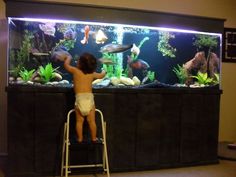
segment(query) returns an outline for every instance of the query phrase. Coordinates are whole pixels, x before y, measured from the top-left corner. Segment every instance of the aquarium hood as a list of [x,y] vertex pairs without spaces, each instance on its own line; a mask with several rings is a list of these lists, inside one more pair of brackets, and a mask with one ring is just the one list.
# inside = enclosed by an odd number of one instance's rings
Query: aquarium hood
[[26,18],[49,19],[55,19],[77,21],[106,23],[123,24],[157,27],[173,28],[184,29],[195,31],[199,31],[217,33],[223,33],[223,28],[224,19],[220,19],[204,17],[177,14],[143,10],[139,10],[124,8],[116,8],[100,6],[85,5],[73,4],[67,4],[47,2],[41,2],[39,1],[35,2],[29,1],[9,0],[5,1],[6,5],[6,16],[9,17]]

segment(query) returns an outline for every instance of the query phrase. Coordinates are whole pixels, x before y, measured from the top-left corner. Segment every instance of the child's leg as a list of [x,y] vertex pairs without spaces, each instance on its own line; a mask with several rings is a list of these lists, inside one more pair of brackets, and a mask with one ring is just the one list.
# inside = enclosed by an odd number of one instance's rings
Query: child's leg
[[81,114],[79,110],[80,109],[75,108],[76,118],[76,131],[78,139],[77,138],[78,142],[82,142],[83,140],[83,126],[84,118]]
[[96,135],[97,131],[97,129],[95,119],[95,107],[94,105],[88,116],[87,117],[87,121],[90,129],[91,139],[92,141],[96,141],[97,139]]

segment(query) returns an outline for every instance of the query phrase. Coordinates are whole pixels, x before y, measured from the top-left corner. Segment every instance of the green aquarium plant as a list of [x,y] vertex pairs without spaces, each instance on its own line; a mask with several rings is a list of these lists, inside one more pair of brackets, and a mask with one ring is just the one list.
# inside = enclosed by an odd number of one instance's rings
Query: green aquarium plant
[[220,80],[220,77],[218,73],[214,73],[215,78],[213,80],[214,85],[215,84],[219,84]]
[[[141,40],[143,41],[140,41],[139,46],[138,44],[137,48],[141,49],[141,48],[145,42],[149,40],[149,37],[145,37]],[[132,52],[131,57],[132,61],[136,60],[138,57],[138,55],[137,55],[133,53]]]
[[152,83],[155,79],[155,72],[153,71],[148,71],[147,76],[148,78]]
[[113,71],[114,73],[114,69],[112,65],[109,65],[103,64],[102,68],[105,72],[106,70],[106,76],[110,78],[114,76]]
[[68,51],[74,48],[75,47],[76,39],[76,31],[75,33],[77,26],[76,28],[76,24],[70,24],[64,23],[66,24],[62,23],[64,24],[57,24],[57,30],[62,33],[63,33],[64,37],[64,38],[59,40],[59,41],[54,48],[58,48],[62,47],[66,49]]
[[55,71],[59,68],[53,68],[51,63],[48,63],[45,67],[41,66],[39,68],[39,74],[42,82],[44,83],[48,83],[50,81],[54,78],[55,78],[55,73],[56,73]]
[[173,69],[173,71],[176,75],[178,79],[180,84],[184,84],[186,81],[188,77],[188,74],[186,70],[183,66],[184,65],[180,66],[178,63],[176,68],[175,66]]
[[10,72],[11,76],[16,77],[18,77],[21,70],[23,70],[23,67],[26,66],[29,61],[29,52],[32,47],[31,42],[32,44],[32,39],[34,38],[33,34],[27,30],[24,31],[23,40],[19,49],[20,50],[11,50],[10,53],[10,62],[11,60],[10,67]]
[[170,40],[175,38],[175,35],[170,33],[170,32],[163,31],[159,31],[159,41],[157,47],[159,52],[160,51],[164,57],[165,56],[172,58],[175,58],[176,56],[175,54],[177,50],[175,49],[177,48],[172,47],[170,44]]
[[62,39],[57,43],[56,44],[55,48],[57,48],[61,46],[65,47],[67,51],[68,51],[74,48],[75,46],[75,44],[76,40],[70,40]]
[[212,36],[201,34],[196,34],[196,37],[194,38],[195,40],[193,44],[195,46],[199,49],[207,48],[208,49],[216,48],[218,43],[217,41],[217,37],[216,36]]
[[28,70],[24,68],[19,72],[19,74],[23,81],[26,81],[24,82],[30,81],[35,70],[36,69]]
[[118,65],[118,59],[119,59],[117,54],[115,53],[103,53],[102,56],[103,57],[99,60],[103,63],[102,68],[104,70],[107,72],[107,75],[109,78],[115,76],[119,78],[122,74],[122,67]]
[[205,85],[203,86],[208,85],[209,85],[213,83],[213,79],[207,76],[209,75],[207,73],[203,73],[199,71],[196,76],[190,76],[193,78],[197,79],[197,83],[200,85]]
[[117,66],[115,71],[115,75],[118,79],[119,78],[122,76],[123,68],[121,66]]

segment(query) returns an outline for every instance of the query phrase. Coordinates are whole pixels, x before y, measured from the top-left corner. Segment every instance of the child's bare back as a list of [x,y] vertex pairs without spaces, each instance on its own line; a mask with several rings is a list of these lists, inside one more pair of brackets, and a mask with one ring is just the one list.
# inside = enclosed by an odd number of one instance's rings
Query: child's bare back
[[75,93],[91,93],[92,91],[92,83],[94,79],[100,79],[104,77],[106,73],[103,71],[100,73],[95,72],[96,66],[96,60],[93,55],[86,53],[85,53],[82,55],[81,56],[76,67],[70,65],[72,57],[71,56],[68,52],[62,51],[59,52],[57,56],[57,59],[64,61],[64,65],[65,69],[73,75],[73,77],[74,89]]

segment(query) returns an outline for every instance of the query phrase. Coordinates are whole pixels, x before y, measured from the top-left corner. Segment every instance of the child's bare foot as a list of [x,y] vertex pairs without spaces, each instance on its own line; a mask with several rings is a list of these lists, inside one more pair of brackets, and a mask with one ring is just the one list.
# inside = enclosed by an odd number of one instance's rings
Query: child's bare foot
[[83,141],[83,139],[77,139],[78,143],[82,143]]
[[102,139],[101,138],[97,138],[94,140],[92,140],[92,143],[102,143]]

